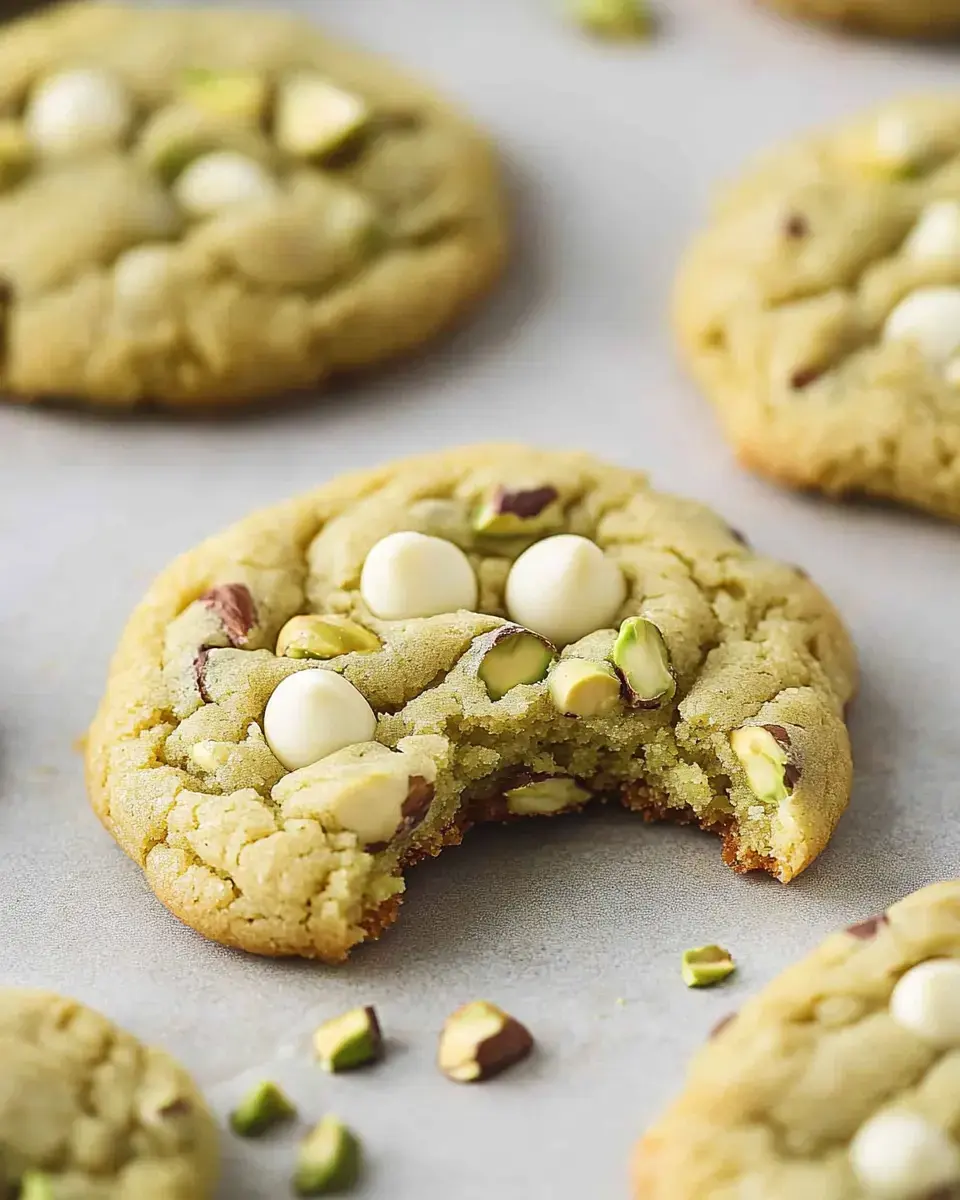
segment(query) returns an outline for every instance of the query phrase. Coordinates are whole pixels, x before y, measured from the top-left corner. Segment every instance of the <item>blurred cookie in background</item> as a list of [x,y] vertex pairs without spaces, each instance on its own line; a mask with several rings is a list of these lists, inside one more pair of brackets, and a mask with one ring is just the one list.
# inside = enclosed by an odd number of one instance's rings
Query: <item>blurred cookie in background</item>
[[773,7],[796,16],[833,23],[848,29],[909,37],[939,37],[960,32],[960,0],[762,0]]

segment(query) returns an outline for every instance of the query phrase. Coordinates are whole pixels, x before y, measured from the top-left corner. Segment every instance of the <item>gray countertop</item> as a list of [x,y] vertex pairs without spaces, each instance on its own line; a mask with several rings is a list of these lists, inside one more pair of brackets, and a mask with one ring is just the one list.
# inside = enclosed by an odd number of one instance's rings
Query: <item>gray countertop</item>
[[[866,915],[918,885],[958,873],[960,742],[956,731],[960,530],[903,512],[832,505],[778,491],[736,469],[707,408],[673,360],[664,307],[679,252],[703,214],[709,185],[759,147],[897,91],[955,81],[957,61],[948,51],[850,41],[777,20],[740,0],[662,0],[668,28],[650,47],[604,48],[585,40],[558,18],[558,0],[320,0],[301,4],[330,27],[422,71],[488,125],[504,148],[520,230],[511,277],[476,320],[429,356],[318,402],[218,423],[106,419],[79,413],[4,408],[0,427],[0,980],[65,990],[188,1063],[222,1114],[252,1080],[280,1078],[310,1117],[332,1108],[361,1131],[370,1164],[361,1196],[394,1200],[622,1197],[629,1145],[680,1084],[686,1060],[711,1025],[833,927]],[[715,839],[613,813],[474,832],[463,847],[413,871],[400,924],[343,968],[258,960],[206,943],[168,916],[87,808],[77,743],[92,715],[120,627],[152,577],[171,557],[233,519],[346,470],[423,449],[501,437],[587,449],[650,470],[657,484],[708,501],[764,550],[805,565],[845,613],[862,654],[863,690],[851,716],[857,775],[852,805],[827,853],[794,885],[734,876],[721,865]],[[496,1000],[530,1025],[540,1049],[526,1065],[484,1088],[454,1088],[433,1067],[436,1032],[448,1010],[477,995]],[[375,1001],[391,1039],[388,1060],[376,1071],[329,1079],[309,1062],[309,1032],[320,1017]],[[285,1196],[293,1143],[289,1137],[250,1146],[224,1136],[223,1200]],[[713,939],[728,945],[741,966],[732,982],[709,993],[687,992],[677,975],[680,950]]]

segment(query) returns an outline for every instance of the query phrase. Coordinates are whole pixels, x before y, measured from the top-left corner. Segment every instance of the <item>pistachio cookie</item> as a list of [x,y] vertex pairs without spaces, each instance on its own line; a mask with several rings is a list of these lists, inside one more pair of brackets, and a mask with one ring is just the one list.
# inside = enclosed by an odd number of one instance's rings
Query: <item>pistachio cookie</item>
[[576,811],[594,800],[616,800],[648,818],[693,821],[722,835],[724,859],[738,871],[762,869],[787,882],[822,850],[848,800],[851,765],[842,711],[854,685],[854,656],[831,604],[800,571],[756,555],[717,517],[701,506],[652,491],[643,475],[583,456],[493,445],[443,453],[344,478],[283,506],[252,516],[180,559],[158,579],[126,628],[88,744],[88,780],[95,810],[165,904],[188,924],[215,940],[264,954],[297,954],[335,961],[396,918],[406,866],[455,842],[477,821]]
[[187,1073],[162,1052],[147,1048],[102,1016],[76,1002],[39,990],[1,989],[0,994],[0,1192],[24,1200],[204,1200],[212,1195],[217,1174],[217,1132],[214,1122]]
[[715,1033],[693,1062],[684,1092],[640,1144],[635,1157],[634,1196],[644,1200],[953,1200],[960,1191],[960,882],[928,886],[875,917],[829,938],[811,955],[778,978]]
[[927,37],[942,36],[960,31],[960,0],[765,0],[771,5],[788,13],[820,21],[832,22],[843,28],[910,37]]
[[833,130],[810,136],[763,160],[719,200],[708,229],[696,240],[681,270],[675,299],[680,342],[696,376],[716,405],[727,434],[744,463],[783,482],[837,496],[860,493],[913,505],[960,520],[960,98],[927,96],[893,103]]
[[125,409],[146,402],[177,408],[225,406],[308,386],[417,347],[453,320],[492,283],[504,256],[503,210],[493,155],[479,133],[429,92],[379,61],[331,43],[310,26],[281,15],[223,10],[151,11],[79,2],[10,24],[0,35],[0,198],[3,353],[0,389],[19,399],[64,398]]

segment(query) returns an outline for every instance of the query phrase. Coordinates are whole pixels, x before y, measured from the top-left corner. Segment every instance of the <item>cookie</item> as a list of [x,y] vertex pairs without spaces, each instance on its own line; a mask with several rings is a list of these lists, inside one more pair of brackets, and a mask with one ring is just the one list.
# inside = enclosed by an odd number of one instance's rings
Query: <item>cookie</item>
[[848,1200],[947,1200],[960,1194],[960,928],[960,883],[949,881],[917,891],[882,914],[830,937],[810,956],[784,973],[720,1028],[693,1061],[684,1092],[638,1146],[634,1164],[635,1200]]
[[4,347],[0,389],[18,399],[61,398],[126,409],[146,402],[178,409],[224,407],[311,386],[416,348],[453,321],[490,286],[504,258],[504,217],[497,171],[488,144],[469,124],[428,91],[382,62],[336,45],[302,22],[275,14],[218,10],[152,11],[79,2],[8,25],[0,36],[0,266]]
[[960,31],[960,0],[765,0],[772,6],[793,15],[836,24],[843,28],[910,37],[930,37],[943,36]]
[[164,1053],[145,1047],[101,1015],[72,1000],[39,990],[1,989],[0,994],[0,1191],[31,1200],[203,1200],[212,1196],[217,1174],[217,1131],[201,1097],[187,1073]]
[[814,134],[767,156],[719,198],[708,227],[694,242],[679,273],[674,307],[680,344],[693,373],[715,404],[727,436],[745,464],[784,483],[837,496],[862,494],[911,505],[960,520],[960,99],[930,96],[894,102],[830,131]]
[[617,801],[647,818],[694,822],[721,835],[724,859],[737,871],[764,870],[787,882],[822,850],[848,800],[851,765],[842,711],[854,685],[854,652],[832,606],[801,571],[754,554],[723,521],[698,504],[656,493],[642,475],[577,454],[488,445],[437,454],[346,477],[294,501],[250,517],[181,558],[156,581],[124,633],[88,743],[88,782],[95,810],[124,850],[141,865],[154,892],[181,919],[212,939],[263,954],[297,954],[335,961],[396,918],[405,867],[454,843],[476,822],[575,811],[595,800]]

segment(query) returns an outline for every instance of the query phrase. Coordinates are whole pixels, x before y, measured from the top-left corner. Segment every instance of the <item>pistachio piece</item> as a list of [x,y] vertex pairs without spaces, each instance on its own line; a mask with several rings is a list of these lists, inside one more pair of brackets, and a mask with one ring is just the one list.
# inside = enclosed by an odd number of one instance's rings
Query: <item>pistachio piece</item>
[[21,180],[29,170],[33,156],[30,144],[22,125],[17,121],[10,119],[0,119],[0,188],[5,188],[13,185]]
[[278,657],[284,656],[296,659],[308,658],[325,660],[349,653],[370,653],[380,650],[382,643],[377,636],[356,622],[338,614],[294,616],[284,625],[278,636],[276,651]]
[[295,1115],[296,1109],[280,1088],[273,1082],[265,1081],[258,1084],[245,1096],[231,1113],[229,1119],[231,1128],[239,1137],[258,1137],[280,1122]]
[[274,198],[278,193],[278,184],[258,161],[243,154],[229,150],[216,150],[193,158],[178,174],[173,186],[174,195],[183,210],[193,217],[207,217],[233,207]]
[[517,625],[504,625],[474,640],[474,645],[482,656],[477,671],[478,678],[484,683],[490,700],[497,701],[518,685],[537,683],[544,678],[556,654],[555,649],[546,639]]
[[182,73],[180,89],[183,98],[195,107],[211,115],[258,125],[265,114],[269,91],[265,77],[257,72],[235,70],[219,71],[202,68],[190,68]]
[[282,151],[295,157],[307,159],[323,159],[338,149],[366,125],[371,115],[369,108],[361,97],[332,85],[322,76],[305,72],[292,76],[281,83],[277,94],[274,134],[277,144]]
[[654,708],[671,698],[676,690],[676,682],[671,668],[669,654],[661,632],[653,622],[643,617],[636,617],[625,620],[621,625],[611,655],[611,659],[623,682],[628,702],[635,707]]
[[18,1200],[56,1200],[51,1177],[45,1173],[37,1171],[28,1171],[21,1177],[19,1189],[16,1193]]
[[294,1189],[298,1195],[307,1196],[320,1195],[353,1187],[358,1178],[360,1167],[360,1144],[353,1134],[335,1115],[326,1115],[300,1145],[294,1179]]
[[509,813],[520,816],[535,815],[550,815],[584,804],[592,794],[572,779],[567,777],[551,777],[507,790],[505,796]]
[[199,598],[199,602],[212,611],[219,618],[232,647],[243,647],[246,643],[251,629],[257,624],[257,609],[249,588],[242,583],[228,583],[213,586]]
[[440,1070],[453,1081],[466,1083],[485,1081],[525,1058],[533,1048],[533,1037],[523,1025],[495,1005],[485,1001],[474,1001],[462,1007],[447,1018],[439,1041],[438,1062]]
[[643,39],[649,37],[654,28],[654,16],[646,0],[576,0],[574,16],[582,28],[597,36],[613,40]]
[[318,1059],[322,1067],[331,1073],[349,1070],[378,1060],[383,1054],[383,1039],[378,1019],[374,1007],[366,1006],[353,1009],[320,1025],[313,1034],[313,1044]]
[[686,985],[691,988],[709,987],[721,982],[735,971],[735,965],[729,952],[716,945],[709,945],[686,950],[682,956],[681,974]]
[[800,777],[800,770],[790,759],[791,739],[786,730],[780,725],[765,725],[761,726],[744,726],[730,733],[730,745],[744,769],[750,789],[758,799],[766,803],[778,803],[792,793]]
[[301,671],[282,680],[267,701],[263,719],[264,735],[273,754],[290,772],[306,767],[344,747],[372,740],[376,727],[376,717],[363,695],[347,680],[332,671],[316,669]]
[[542,532],[559,524],[561,516],[557,502],[560,494],[554,487],[548,485],[540,487],[511,490],[500,486],[490,499],[480,506],[474,513],[472,527],[477,532],[490,535],[522,536]]
[[552,700],[559,711],[567,715],[581,717],[591,717],[607,714],[617,706],[621,692],[621,681],[612,669],[605,663],[579,659],[566,659],[557,664],[549,676],[548,687]]

